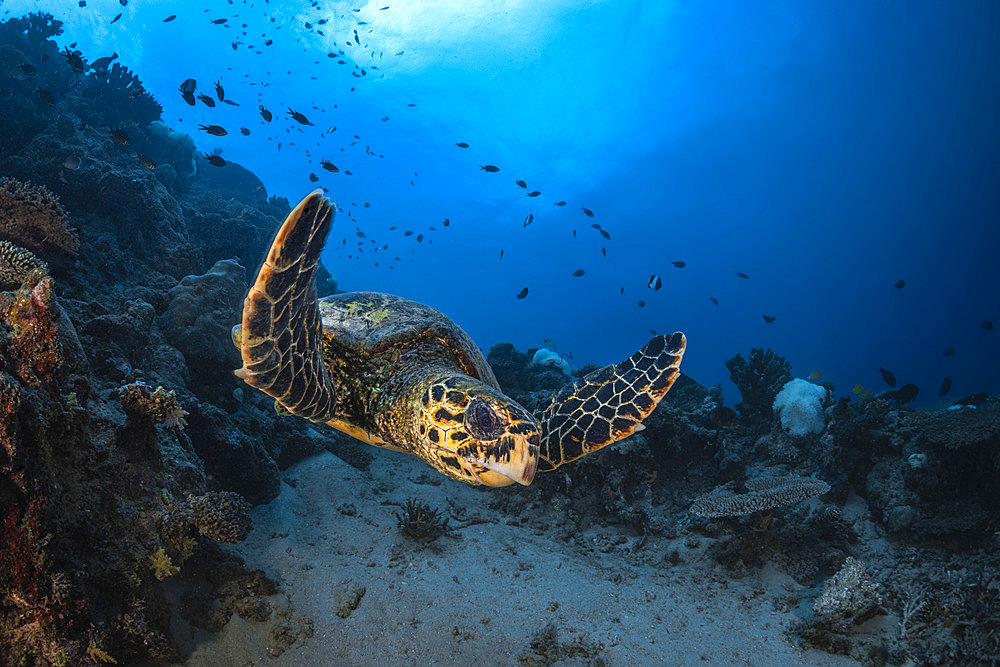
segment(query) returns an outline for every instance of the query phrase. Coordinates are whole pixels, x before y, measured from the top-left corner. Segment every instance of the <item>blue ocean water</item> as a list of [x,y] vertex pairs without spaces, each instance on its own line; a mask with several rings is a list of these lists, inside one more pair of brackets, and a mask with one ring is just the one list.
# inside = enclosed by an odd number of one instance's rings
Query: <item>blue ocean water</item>
[[[657,332],[684,330],[690,342],[682,370],[705,385],[720,384],[730,405],[739,398],[723,361],[753,347],[769,347],[788,358],[798,378],[818,370],[845,396],[856,382],[880,391],[880,366],[922,389],[916,404],[935,402],[944,376],[954,380],[949,398],[999,389],[1000,333],[982,325],[1000,321],[998,252],[1000,237],[1000,7],[996,2],[490,2],[345,2],[238,1],[6,0],[0,12],[50,11],[66,24],[59,45],[75,44],[89,61],[116,53],[164,107],[163,122],[194,137],[200,150],[243,165],[261,178],[269,193],[295,201],[319,186],[341,207],[323,260],[343,289],[393,292],[440,308],[466,329],[483,349],[505,340],[525,350],[549,340],[575,364],[618,362]],[[232,104],[187,106],[177,89],[189,77],[211,98],[218,80]],[[229,132],[220,138],[198,130],[199,125],[221,125]],[[287,111],[303,113],[313,125],[298,124]],[[662,290],[647,288],[652,275],[661,277]],[[273,112],[272,122],[262,120],[259,104]],[[251,272],[261,258],[240,258]],[[321,159],[337,165],[337,174],[321,168]]]

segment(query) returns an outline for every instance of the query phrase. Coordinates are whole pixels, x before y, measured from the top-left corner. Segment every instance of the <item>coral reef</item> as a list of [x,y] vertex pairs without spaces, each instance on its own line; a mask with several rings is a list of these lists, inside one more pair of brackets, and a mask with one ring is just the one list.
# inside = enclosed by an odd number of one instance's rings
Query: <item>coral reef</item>
[[224,491],[222,492],[212,492],[192,498],[188,502],[193,521],[200,534],[219,542],[233,544],[244,540],[252,529],[252,521],[250,517],[251,506],[239,495],[232,492]]
[[730,378],[739,390],[742,400],[735,405],[742,419],[748,423],[765,421],[770,415],[773,402],[780,389],[791,379],[790,372],[791,366],[785,359],[773,351],[760,348],[753,348],[747,360],[738,354],[727,361],[725,365],[730,372]]
[[876,613],[880,605],[880,598],[877,585],[870,580],[863,562],[853,557],[848,557],[839,571],[832,577],[826,581],[812,607],[820,622],[836,627],[855,625],[866,620]]

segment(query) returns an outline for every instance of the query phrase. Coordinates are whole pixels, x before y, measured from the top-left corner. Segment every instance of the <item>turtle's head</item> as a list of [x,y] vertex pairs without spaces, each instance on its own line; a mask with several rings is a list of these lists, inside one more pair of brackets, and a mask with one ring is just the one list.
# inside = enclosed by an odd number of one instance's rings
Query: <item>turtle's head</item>
[[448,476],[474,484],[505,486],[515,482],[525,485],[531,484],[537,466],[539,446],[539,425],[526,409],[494,388],[466,375],[439,377],[426,387],[419,400],[415,435],[419,442],[418,454],[426,461]]

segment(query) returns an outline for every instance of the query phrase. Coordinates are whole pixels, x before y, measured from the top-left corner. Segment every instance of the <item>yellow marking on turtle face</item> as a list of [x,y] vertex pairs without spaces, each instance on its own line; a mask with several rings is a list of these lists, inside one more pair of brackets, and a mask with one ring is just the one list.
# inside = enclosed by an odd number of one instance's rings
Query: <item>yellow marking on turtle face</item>
[[351,317],[355,316],[362,307],[362,304],[356,301],[349,303],[346,307],[341,309],[344,314]]

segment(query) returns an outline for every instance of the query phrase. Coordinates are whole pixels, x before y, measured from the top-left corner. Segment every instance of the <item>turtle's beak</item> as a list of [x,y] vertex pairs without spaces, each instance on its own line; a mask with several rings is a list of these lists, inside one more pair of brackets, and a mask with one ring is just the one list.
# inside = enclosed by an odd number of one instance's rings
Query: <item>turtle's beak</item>
[[469,460],[485,467],[496,475],[481,475],[481,481],[490,486],[505,486],[515,482],[526,486],[530,485],[537,469],[538,453],[538,434],[534,433],[529,436],[505,435],[493,446],[487,447],[482,452],[480,457],[470,457]]

